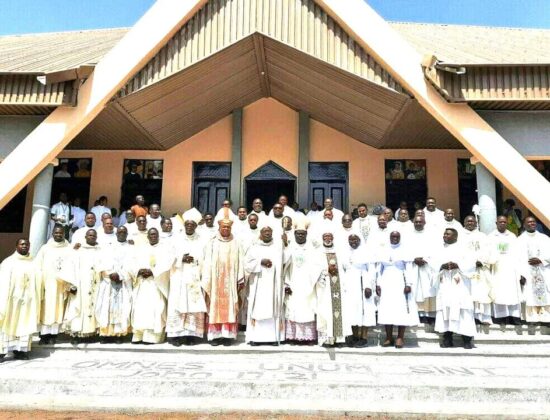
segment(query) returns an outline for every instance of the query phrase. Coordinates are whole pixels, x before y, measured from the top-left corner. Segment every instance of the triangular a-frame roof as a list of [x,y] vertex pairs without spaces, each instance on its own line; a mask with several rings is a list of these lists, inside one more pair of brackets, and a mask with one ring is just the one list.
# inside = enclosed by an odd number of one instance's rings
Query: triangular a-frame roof
[[296,180],[296,176],[291,173],[275,162],[271,160],[261,166],[244,178],[248,181],[252,181],[283,180]]

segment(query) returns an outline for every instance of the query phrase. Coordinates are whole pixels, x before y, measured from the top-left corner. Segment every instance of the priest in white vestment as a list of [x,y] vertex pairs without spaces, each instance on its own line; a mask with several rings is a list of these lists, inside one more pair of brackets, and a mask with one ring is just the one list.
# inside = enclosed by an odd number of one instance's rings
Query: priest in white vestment
[[475,269],[475,256],[469,252],[465,246],[458,242],[458,232],[449,227],[444,233],[444,244],[437,249],[433,261],[433,265],[439,272],[434,279],[434,287],[437,291],[437,310],[435,330],[443,335],[442,347],[453,347],[453,333],[462,336],[464,349],[472,349],[472,339],[476,332],[474,317],[474,304],[471,293],[471,284],[469,276]]
[[524,225],[524,231],[519,237],[517,243],[521,267],[522,281],[524,284],[524,293],[526,309],[525,314],[527,323],[540,323],[547,327],[550,326],[550,238],[546,235],[536,231],[536,219],[530,216],[525,218]]
[[160,233],[161,229],[161,223],[163,218],[162,216],[161,209],[159,204],[152,204],[149,209],[149,213],[146,217],[147,223],[147,229],[156,228]]
[[228,346],[237,338],[238,328],[238,289],[244,287],[244,256],[240,245],[231,232],[232,221],[228,219],[219,221],[219,233],[206,244],[204,261],[202,269],[202,278],[203,288],[207,295],[208,305],[208,317],[209,323],[207,337],[211,344],[215,346],[222,344]]
[[183,213],[184,223],[184,232],[180,237],[177,246],[175,265],[170,275],[170,288],[168,298],[168,313],[166,329],[169,342],[176,346],[183,345],[194,345],[204,338],[207,310],[204,290],[201,281],[201,275],[204,258],[205,241],[195,232],[202,217],[199,211],[193,208]]
[[273,230],[268,226],[261,227],[260,238],[249,250],[246,255],[244,268],[248,278],[249,287],[247,324],[246,333],[246,342],[252,345],[268,344],[277,345],[285,339],[284,316],[283,305],[284,301],[283,256],[282,241],[274,241],[272,234]]
[[[375,254],[376,269],[376,292],[379,297],[378,318],[378,323],[385,326],[386,338],[382,345],[383,347],[394,346],[398,348],[404,347],[404,335],[407,326],[417,326],[419,322],[418,312],[415,299],[412,293],[413,278],[411,274],[413,257],[411,252],[406,246],[401,244],[401,234],[394,230],[390,235],[388,243]],[[393,340],[393,326],[398,326],[397,339]]]
[[348,236],[346,246],[342,246],[343,270],[342,276],[343,280],[343,292],[346,304],[343,308],[345,315],[352,327],[352,336],[349,341],[349,345],[358,348],[367,347],[368,343],[367,338],[368,332],[368,328],[376,325],[376,306],[373,280],[374,264],[369,265],[367,262],[367,252],[365,248],[362,244],[359,235],[353,233]]
[[31,245],[27,239],[18,239],[15,252],[0,264],[0,364],[8,352],[12,352],[15,359],[28,360],[33,334],[38,332],[38,320],[40,304],[40,281],[35,264],[29,253]]
[[133,331],[132,343],[156,344],[164,342],[167,315],[166,311],[170,277],[170,271],[174,263],[174,256],[159,241],[159,231],[155,228],[150,228],[147,235],[148,243],[135,250],[135,256],[133,272],[134,281],[133,288],[131,323]]
[[361,238],[363,244],[366,244],[371,229],[373,224],[373,218],[368,215],[368,208],[366,204],[360,203],[357,208],[359,217],[352,222],[352,226],[355,231]]
[[53,231],[52,238],[45,244],[41,247],[34,260],[39,271],[41,291],[40,320],[39,319],[40,335],[40,344],[55,344],[62,325],[69,284],[60,279],[59,275],[65,263],[70,259],[73,249],[65,239],[63,226],[56,226]]
[[214,226],[214,215],[210,213],[205,213],[203,216],[203,224],[199,223],[199,225],[197,229],[197,233],[202,237],[205,242],[207,242],[216,236],[218,232],[218,227]]
[[[132,233],[129,231],[128,241],[137,247],[143,246],[147,246],[149,244],[148,233],[148,228],[146,216],[138,216],[135,223],[137,228]],[[159,230],[157,228],[157,233]]]
[[106,249],[114,245],[117,241],[117,237],[115,232],[115,228],[112,217],[107,217],[103,219],[103,223],[102,227],[98,228],[97,239],[97,243],[100,248]]
[[331,346],[346,342],[346,338],[352,335],[351,323],[347,317],[348,313],[344,311],[344,307],[349,304],[343,292],[343,274],[345,270],[343,269],[344,258],[341,251],[336,248],[334,242],[334,236],[331,230],[322,234],[321,260],[323,265],[323,271],[316,287],[317,297],[317,320],[318,340],[320,345]]
[[85,243],[85,236],[87,231],[91,229],[95,229],[96,223],[96,216],[93,212],[88,212],[85,216],[85,226],[76,230],[73,234],[71,238],[71,245],[75,246],[79,244],[81,245]]
[[310,220],[303,216],[296,216],[294,222],[294,239],[292,243],[284,242],[285,278],[285,340],[292,343],[303,344],[311,344],[317,342],[316,313],[316,298],[315,287],[321,275],[323,269],[322,260],[324,256],[314,247],[308,237],[308,229],[310,225]]
[[261,199],[257,198],[253,200],[252,205],[252,209],[250,212],[249,216],[253,214],[255,214],[258,218],[258,226],[260,226],[261,227],[266,220],[267,216],[263,209],[263,203]]
[[424,215],[428,228],[433,229],[438,229],[440,225],[444,222],[444,212],[436,207],[436,199],[432,197],[428,197],[426,201],[426,207],[422,210],[424,211]]
[[101,248],[103,265],[101,273],[101,280],[98,290],[95,308],[95,314],[102,343],[116,342],[120,344],[125,336],[130,333],[130,321],[132,302],[132,278],[131,273],[133,265],[133,254],[135,247],[127,242],[128,232],[125,226],[121,226],[116,231],[117,242],[105,248]]
[[64,319],[65,331],[71,335],[73,345],[89,341],[97,334],[98,326],[95,315],[95,306],[104,263],[100,249],[97,243],[97,232],[93,229],[89,229],[85,236],[85,243],[73,251],[71,256],[60,273],[60,278],[71,285]]
[[[284,217],[285,216],[294,217],[295,212],[293,208],[288,205],[288,199],[285,195],[281,195],[278,200],[276,204],[280,204],[282,209],[282,213]],[[269,213],[269,217],[274,217],[275,213],[275,204],[274,206]]]
[[335,226],[334,230],[335,234],[335,242],[337,247],[347,248],[349,245],[348,240],[350,235],[358,233],[353,226],[353,217],[349,214],[345,214],[340,221],[334,221]]
[[435,323],[436,311],[436,292],[432,287],[435,274],[434,269],[430,263],[434,250],[441,241],[443,237],[437,237],[430,231],[426,227],[426,223],[424,217],[420,216],[416,216],[413,222],[414,230],[402,239],[412,254],[413,259],[410,273],[412,284],[412,291],[417,307],[420,322],[424,323],[426,332],[433,332]]
[[515,325],[519,334],[521,326],[521,303],[523,298],[520,281],[521,273],[521,264],[518,253],[517,243],[517,239],[516,235],[507,229],[507,218],[504,216],[499,216],[496,223],[497,229],[492,232],[488,235],[489,255],[489,262],[491,265],[491,277],[493,300],[493,314],[496,323],[500,324],[504,329],[506,324]]
[[[464,229],[459,235],[462,239],[462,241],[470,253],[474,255],[476,260],[476,268],[470,277],[471,279],[471,287],[472,297],[474,301],[475,315],[476,322],[486,325],[492,324],[492,300],[491,279],[489,259],[489,248],[487,236],[478,230],[476,216],[466,216],[464,223]],[[489,330],[485,329],[486,333]]]

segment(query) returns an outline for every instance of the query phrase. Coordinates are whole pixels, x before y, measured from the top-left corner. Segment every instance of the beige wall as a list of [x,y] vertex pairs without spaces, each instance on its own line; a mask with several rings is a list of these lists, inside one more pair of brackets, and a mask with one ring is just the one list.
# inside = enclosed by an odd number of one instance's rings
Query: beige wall
[[263,164],[271,160],[278,164],[296,176],[298,172],[298,113],[275,100],[270,98],[264,98],[243,109],[243,139],[242,148],[244,152],[242,159],[242,173],[244,178]]

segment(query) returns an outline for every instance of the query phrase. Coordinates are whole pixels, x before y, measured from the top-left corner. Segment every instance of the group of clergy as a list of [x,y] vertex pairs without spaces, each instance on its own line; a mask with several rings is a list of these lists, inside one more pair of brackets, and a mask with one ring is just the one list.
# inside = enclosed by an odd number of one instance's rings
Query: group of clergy
[[55,225],[51,238],[32,259],[28,239],[18,239],[15,252],[0,265],[0,361],[10,351],[19,359],[27,359],[33,335],[39,332],[41,344],[55,344],[59,333],[68,333],[74,345],[100,338],[101,342],[122,342],[129,334],[133,343],[154,344],[166,340],[174,345],[192,345],[206,339],[213,345],[231,345],[240,330],[246,330],[246,341],[251,345],[290,343],[366,347],[368,328],[384,324],[386,335],[383,346],[403,347],[406,327],[417,326],[421,321],[442,335],[441,347],[453,347],[453,333],[462,336],[464,348],[472,348],[472,339],[476,332],[476,323],[487,326],[493,322],[518,325],[522,322],[550,325],[550,238],[536,231],[536,219],[527,216],[520,237],[506,229],[507,217],[498,217],[495,231],[488,235],[479,232],[475,216],[467,216],[463,225],[455,220],[453,209],[439,210],[433,197],[410,221],[405,206],[394,213],[390,208],[378,207],[371,211],[360,203],[356,220],[334,207],[331,199],[325,199],[323,209],[306,214],[291,209],[283,195],[267,215],[260,199],[256,199],[250,212],[242,206],[234,214],[227,200],[217,214],[201,214],[195,207],[178,216],[163,217],[159,205],[146,207],[141,196],[126,214],[126,222],[116,229],[109,213],[102,214],[99,228],[93,211],[85,215],[85,226],[73,232],[69,243],[64,226]]

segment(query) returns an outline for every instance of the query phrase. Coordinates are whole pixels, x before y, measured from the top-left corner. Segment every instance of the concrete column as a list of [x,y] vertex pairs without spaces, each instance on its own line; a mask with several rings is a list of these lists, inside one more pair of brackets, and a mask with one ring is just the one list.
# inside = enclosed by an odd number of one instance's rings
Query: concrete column
[[479,230],[485,233],[489,233],[495,229],[495,224],[497,215],[496,204],[496,193],[495,178],[489,170],[485,166],[480,163],[476,163],[476,174],[478,197],[478,203],[480,208],[479,221]]
[[232,116],[232,155],[231,176],[230,189],[231,187],[230,197],[235,211],[238,205],[239,206],[243,204],[244,199],[242,195],[242,129],[243,109],[239,108],[233,111]]
[[54,164],[48,164],[37,176],[34,181],[34,187],[32,211],[32,215],[30,227],[29,238],[31,245],[31,255],[34,257],[42,245],[46,243],[48,229],[50,217],[50,200],[53,177]]
[[309,206],[308,198],[309,190],[309,160],[310,138],[310,118],[309,114],[303,111],[299,111],[299,135],[298,162],[297,201],[301,208],[308,208]]

